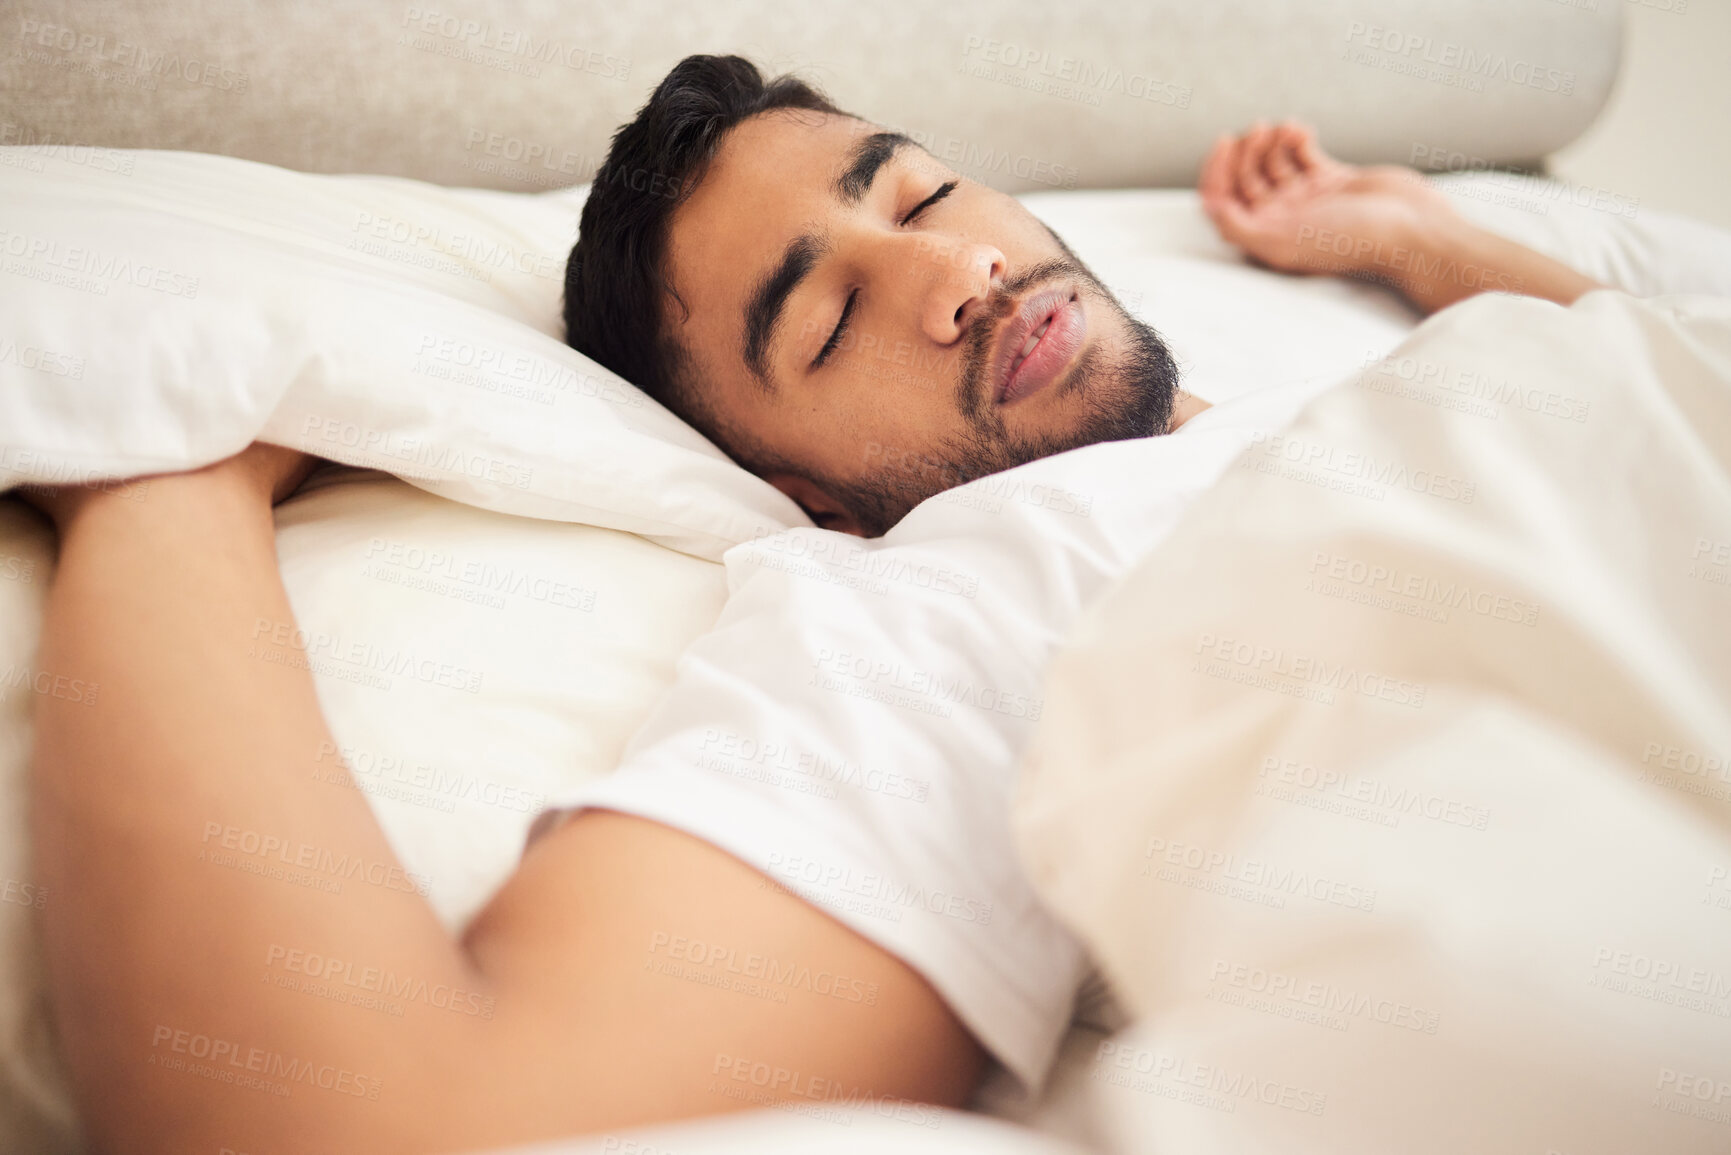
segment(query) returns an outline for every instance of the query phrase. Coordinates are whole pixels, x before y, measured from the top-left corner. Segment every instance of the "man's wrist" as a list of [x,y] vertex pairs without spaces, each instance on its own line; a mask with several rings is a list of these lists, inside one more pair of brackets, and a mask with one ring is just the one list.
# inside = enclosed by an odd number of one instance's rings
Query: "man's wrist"
[[1403,244],[1407,251],[1394,284],[1413,303],[1428,312],[1482,292],[1527,293],[1527,279],[1519,261],[1510,260],[1509,243],[1456,214],[1447,213],[1414,222],[1405,233]]
[[1398,227],[1392,228],[1362,255],[1354,275],[1357,279],[1384,284],[1409,296],[1415,291],[1422,291],[1441,267],[1441,254],[1448,251],[1452,229],[1449,222],[1443,220],[1415,219]]
[[107,503],[127,504],[143,500],[148,493],[153,478],[106,480],[86,483],[49,485],[27,484],[19,486],[15,495],[42,514],[55,526],[57,533],[64,535],[70,523],[91,507]]
[[213,466],[185,472],[169,473],[84,486],[62,487],[38,504],[52,519],[63,544],[71,533],[94,524],[106,524],[162,516],[197,519],[202,524],[214,524],[232,517],[248,518],[258,515],[269,521],[270,499],[268,492],[261,491],[256,480],[232,470],[221,470]]

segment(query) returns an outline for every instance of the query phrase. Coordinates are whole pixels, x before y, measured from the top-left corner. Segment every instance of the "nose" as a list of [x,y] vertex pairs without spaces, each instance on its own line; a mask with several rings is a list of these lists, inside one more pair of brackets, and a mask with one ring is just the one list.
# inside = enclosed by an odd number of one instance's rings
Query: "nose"
[[924,335],[940,345],[949,345],[958,340],[977,313],[988,308],[993,288],[1000,284],[1007,270],[1007,261],[1001,251],[986,243],[932,238],[930,249],[921,255],[918,271],[926,280],[921,287],[919,322]]

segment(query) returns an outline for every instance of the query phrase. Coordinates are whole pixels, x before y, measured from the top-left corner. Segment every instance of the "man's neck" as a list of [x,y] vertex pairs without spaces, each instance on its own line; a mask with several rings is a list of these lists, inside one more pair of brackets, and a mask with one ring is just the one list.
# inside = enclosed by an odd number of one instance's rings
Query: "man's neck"
[[1187,421],[1205,409],[1211,407],[1211,403],[1179,389],[1174,399],[1172,417],[1166,432],[1170,433],[1175,431]]

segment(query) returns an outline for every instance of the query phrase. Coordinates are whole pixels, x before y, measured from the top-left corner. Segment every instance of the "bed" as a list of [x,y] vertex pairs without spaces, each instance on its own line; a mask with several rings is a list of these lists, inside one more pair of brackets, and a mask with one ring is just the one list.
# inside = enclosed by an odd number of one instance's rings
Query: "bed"
[[[345,10],[341,36],[301,12],[123,6],[102,14],[33,12],[12,29],[3,160],[12,343],[36,359],[0,367],[35,403],[8,394],[0,456],[5,481],[114,476],[212,461],[260,434],[339,461],[278,512],[283,571],[334,735],[329,787],[360,790],[447,926],[461,927],[511,871],[530,823],[550,794],[611,769],[687,648],[727,603],[726,550],[806,524],[801,513],[633,390],[563,348],[557,321],[562,260],[607,134],[675,58],[719,45],[814,74],[841,100],[907,130],[961,170],[1023,195],[1128,304],[1169,337],[1195,393],[1219,401],[1278,380],[1383,382],[1327,395],[1393,407],[1404,423],[1344,404],[1313,419],[1342,438],[1438,415],[1445,432],[1518,427],[1408,378],[1425,359],[1413,312],[1372,286],[1279,277],[1246,266],[1215,232],[1185,186],[1213,133],[1274,112],[1306,115],[1341,156],[1442,168],[1524,165],[1563,145],[1590,123],[1616,75],[1617,15],[1550,3],[1494,12],[1434,4],[1316,6],[1304,15],[1251,5],[1098,7],[1086,34],[1027,4],[917,19],[915,5],[812,9],[794,26],[752,10],[545,8]],[[1309,957],[1276,965],[1250,919],[1218,974],[1210,909],[1146,903],[1122,876],[1175,846],[1281,859],[1251,837],[1327,840],[1362,873],[1369,859],[1334,827],[1307,830],[1238,808],[1258,783],[1181,803],[1148,790],[1114,827],[1090,784],[1120,760],[1172,758],[1194,770],[1268,766],[1290,812],[1321,822],[1300,759],[1245,748],[1250,722],[1155,748],[1089,680],[1139,657],[1105,643],[1136,624],[1171,665],[1173,641],[1140,608],[1162,598],[1204,601],[1217,616],[1185,627],[1212,637],[1272,596],[1233,569],[1258,540],[1254,523],[1212,536],[1192,523],[1094,611],[1047,692],[1056,708],[1040,732],[1015,818],[1029,873],[1075,920],[1101,965],[1041,1095],[995,1071],[973,1105],[928,1132],[864,1111],[775,1112],[545,1148],[570,1152],[878,1149],[1101,1150],[1377,1149],[1397,1122],[1350,1105],[1352,1088],[1410,1107],[1376,1080],[1433,1064],[1438,1048],[1390,1056],[1379,1021],[1328,1028],[1243,1009],[1262,973],[1349,987],[1315,960],[1359,956],[1320,930]],[[28,933],[32,909],[53,900],[30,883],[21,811],[35,636],[53,553],[43,525],[10,501],[0,503],[0,874],[0,1131],[9,1150],[79,1149]],[[1439,178],[1467,215],[1635,295],[1731,294],[1731,237],[1611,194],[1493,170]],[[1636,1120],[1665,1125],[1670,1149],[1713,1149],[1726,1034],[1711,967],[1686,1031],[1639,1019],[1626,992],[1588,1008],[1657,1047],[1651,1115],[1617,1115],[1645,1067],[1602,1096],[1606,1114],[1560,1123],[1556,1107],[1587,1087],[1567,1067],[1522,1100],[1470,1082],[1466,1060],[1433,1068],[1516,1123],[1497,1136],[1436,1129],[1425,1144],[1572,1149]],[[1658,806],[1636,847],[1676,843],[1669,864],[1704,878],[1692,915],[1723,915],[1712,863],[1729,860],[1722,793],[1680,819]],[[1409,35],[1549,64],[1536,82],[1433,83],[1400,69]],[[1647,754],[1648,768],[1713,789],[1728,747],[1721,706]],[[1559,766],[1617,756],[1505,718],[1460,740],[1510,744]],[[1486,1009],[1445,983],[1401,1000],[1422,1044]],[[1185,1061],[1278,1084],[1272,1105],[1181,1082]],[[1545,1062],[1532,1022],[1503,1006],[1504,1034],[1466,1035],[1465,1053],[1499,1038],[1527,1063]],[[88,253],[125,252],[151,275],[124,281],[39,241],[72,234]],[[1606,942],[1581,976],[1627,987],[1635,960],[1662,954]],[[1160,927],[1195,927],[1198,957],[1174,984]],[[102,339],[77,336],[55,294],[101,312]],[[1306,562],[1330,546],[1290,535],[1262,569]],[[1695,523],[1712,573],[1721,509],[1706,505]],[[1725,929],[1712,923],[1679,951],[1711,960]],[[1329,1081],[1301,1066],[1317,1037],[1329,1040]],[[1392,780],[1381,770],[1335,759],[1339,781]],[[1360,541],[1391,531],[1381,524],[1329,530]],[[1245,43],[1233,21],[1254,17],[1269,33]],[[1220,489],[1281,480],[1239,470]],[[1450,753],[1425,746],[1410,761],[1434,767]],[[1517,801],[1458,803],[1501,817]],[[1367,954],[1398,968],[1398,943]],[[1148,824],[1172,828],[1151,853]],[[1710,471],[1679,482],[1712,492]],[[1463,954],[1490,968],[1508,955]]]

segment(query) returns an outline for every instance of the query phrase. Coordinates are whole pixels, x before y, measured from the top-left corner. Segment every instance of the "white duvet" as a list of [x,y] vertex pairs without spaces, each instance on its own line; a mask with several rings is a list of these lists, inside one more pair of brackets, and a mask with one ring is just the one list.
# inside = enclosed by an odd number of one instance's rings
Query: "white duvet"
[[1525,298],[1483,297],[1437,316],[1386,358],[1324,393],[1283,433],[1263,439],[1192,510],[1174,535],[1092,610],[1056,664],[1013,814],[1022,852],[1044,897],[1089,944],[1139,1022],[1093,1050],[1086,1074],[1099,1139],[1114,1152],[1721,1152],[1731,1148],[1731,299],[1593,293],[1569,310]]

